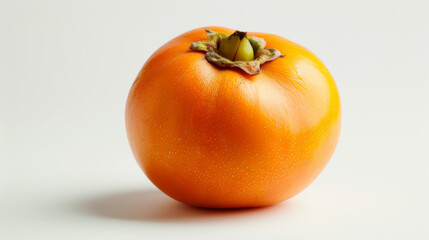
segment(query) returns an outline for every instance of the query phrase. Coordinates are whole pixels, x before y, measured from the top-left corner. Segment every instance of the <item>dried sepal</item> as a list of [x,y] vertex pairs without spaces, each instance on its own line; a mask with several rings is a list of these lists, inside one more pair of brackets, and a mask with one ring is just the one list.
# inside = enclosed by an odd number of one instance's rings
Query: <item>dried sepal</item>
[[209,29],[205,29],[208,39],[191,43],[190,49],[193,50],[206,52],[206,59],[210,62],[214,64],[219,67],[226,68],[238,68],[250,75],[255,75],[261,72],[260,66],[266,62],[274,60],[280,57],[285,57],[276,49],[265,49],[266,43],[262,38],[251,36],[248,39],[252,47],[255,54],[255,58],[250,61],[232,61],[220,55],[218,51],[218,48],[223,40],[229,37],[229,35],[222,33],[217,33]]

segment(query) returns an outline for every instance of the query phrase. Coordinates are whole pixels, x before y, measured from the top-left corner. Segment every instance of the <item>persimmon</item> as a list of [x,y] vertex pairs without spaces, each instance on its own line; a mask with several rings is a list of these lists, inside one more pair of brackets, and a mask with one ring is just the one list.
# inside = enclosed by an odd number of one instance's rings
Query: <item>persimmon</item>
[[[307,49],[282,37],[265,33],[237,33],[240,39],[232,41],[233,30],[221,27],[206,27],[189,31],[171,40],[156,51],[143,66],[130,90],[126,107],[126,125],[129,142],[134,155],[146,175],[159,189],[172,198],[190,205],[213,208],[233,208],[266,206],[291,198],[309,185],[325,167],[335,150],[340,133],[341,124],[340,99],[334,80],[322,62]],[[224,53],[218,53],[221,45]],[[234,59],[239,52],[240,59]]]

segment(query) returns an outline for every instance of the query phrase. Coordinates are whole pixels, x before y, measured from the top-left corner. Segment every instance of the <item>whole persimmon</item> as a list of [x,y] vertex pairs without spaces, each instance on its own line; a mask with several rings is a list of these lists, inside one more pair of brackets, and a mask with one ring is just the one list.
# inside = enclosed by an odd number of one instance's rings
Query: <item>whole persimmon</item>
[[146,175],[159,189],[172,198],[189,205],[212,208],[233,208],[266,206],[291,198],[310,184],[324,168],[334,152],[340,133],[340,103],[338,91],[331,75],[321,61],[307,49],[282,37],[264,33],[245,33],[221,27],[208,27],[189,31],[171,40],[155,52],[144,65],[131,88],[126,105],[126,123],[128,138],[134,155]]

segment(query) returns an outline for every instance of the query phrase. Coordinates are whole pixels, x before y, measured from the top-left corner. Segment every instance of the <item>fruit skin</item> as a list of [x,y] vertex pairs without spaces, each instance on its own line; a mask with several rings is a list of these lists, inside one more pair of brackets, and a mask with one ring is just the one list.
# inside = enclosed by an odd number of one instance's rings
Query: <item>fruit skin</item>
[[[206,39],[204,28],[200,28],[185,33],[166,43],[148,59],[131,88],[126,105],[126,125],[129,142],[135,157],[148,178],[162,191],[178,201],[195,206],[214,208],[233,208],[266,206],[291,198],[310,184],[324,168],[334,151],[340,134],[340,101],[336,86],[329,72],[318,58],[306,49],[286,39],[275,35],[262,33],[247,33],[265,39],[268,48],[276,48],[287,56],[264,64],[260,74],[251,76],[239,70],[218,68],[205,60],[204,53],[188,50],[189,45],[193,42]],[[233,33],[231,29],[219,27],[206,27],[217,32]]]

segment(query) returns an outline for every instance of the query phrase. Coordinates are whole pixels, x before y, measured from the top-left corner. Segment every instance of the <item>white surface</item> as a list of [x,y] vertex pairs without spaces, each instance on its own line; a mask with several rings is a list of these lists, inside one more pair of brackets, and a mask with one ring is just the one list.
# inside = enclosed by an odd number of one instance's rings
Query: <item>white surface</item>
[[[263,5],[244,1],[178,1],[174,2],[148,1],[0,1],[0,239],[287,239],[429,239],[428,149],[429,119],[429,30],[428,3],[424,1],[371,1],[355,3],[340,1],[261,1]],[[217,25],[243,30],[276,33],[306,46],[322,59],[335,78],[342,98],[343,116],[343,131],[336,153],[325,170],[313,184],[297,197],[271,208],[231,211],[214,211],[189,208],[168,198],[153,187],[137,166],[128,147],[124,126],[124,107],[128,91],[138,71],[150,54],[171,38],[194,27]]]

